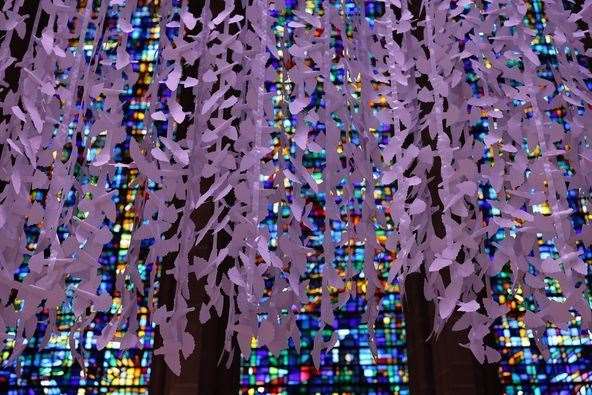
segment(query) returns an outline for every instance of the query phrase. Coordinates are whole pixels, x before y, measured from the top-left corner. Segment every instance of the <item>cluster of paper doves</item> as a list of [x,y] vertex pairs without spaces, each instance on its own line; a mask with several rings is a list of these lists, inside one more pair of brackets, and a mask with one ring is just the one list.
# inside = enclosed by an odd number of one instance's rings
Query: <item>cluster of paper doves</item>
[[[456,310],[454,330],[468,329],[468,346],[480,361],[496,361],[500,354],[483,343],[492,322],[509,310],[492,298],[489,279],[509,264],[514,294],[518,289],[537,306],[523,316],[528,328],[540,332],[549,323],[565,328],[577,312],[585,329],[592,324],[585,278],[590,269],[580,256],[592,240],[589,223],[576,235],[567,198],[568,190],[576,190],[587,200],[590,194],[591,94],[585,83],[592,75],[585,65],[590,52],[582,43],[592,18],[592,1],[582,1],[569,11],[561,1],[544,1],[545,22],[543,34],[525,22],[528,9],[526,2],[460,0],[386,1],[385,12],[370,23],[359,0],[357,15],[344,14],[341,2],[322,1],[323,12],[307,12],[304,0],[285,13],[288,23],[280,31],[272,10],[285,11],[284,1],[243,0],[241,10],[228,0],[222,11],[212,12],[209,0],[200,11],[163,0],[159,3],[160,30],[177,29],[177,35],[160,34],[154,76],[145,98],[151,104],[144,119],[145,138],[130,137],[125,130],[120,92],[138,79],[126,46],[138,0],[102,0],[97,10],[91,0],[81,9],[74,0],[41,0],[37,15],[21,15],[22,0],[6,0],[0,14],[0,73],[21,72],[17,88],[5,88],[1,105],[0,280],[0,341],[15,340],[10,362],[17,357],[36,328],[38,311],[49,310],[46,339],[56,332],[56,312],[73,292],[72,308],[76,319],[70,330],[70,347],[82,364],[75,336],[85,330],[99,310],[113,313],[97,342],[101,349],[117,335],[122,348],[137,347],[137,294],[153,296],[154,270],[147,290],[136,265],[141,240],[155,238],[145,261],[156,263],[172,253],[175,267],[162,275],[176,281],[174,308],[152,308],[151,318],[159,327],[164,345],[159,349],[174,372],[180,372],[180,354],[186,357],[194,350],[194,338],[186,331],[190,277],[205,278],[207,297],[199,313],[200,322],[222,312],[224,300],[230,300],[226,348],[231,351],[235,335],[243,355],[249,355],[252,336],[274,353],[286,347],[291,337],[299,349],[298,310],[308,302],[306,274],[309,249],[302,230],[310,227],[311,204],[301,195],[305,188],[324,195],[326,208],[319,327],[333,326],[334,313],[356,290],[348,284],[361,276],[356,270],[336,271],[330,221],[341,221],[356,185],[365,184],[360,223],[348,225],[341,242],[366,242],[363,276],[367,281],[367,319],[371,328],[378,315],[380,291],[386,282],[399,281],[404,291],[405,276],[418,271],[425,277],[424,296],[437,305],[433,328],[437,334]],[[133,209],[136,216],[126,268],[116,276],[121,305],[114,308],[110,294],[97,292],[100,282],[99,254],[112,235],[109,225],[117,216],[110,180],[118,166],[138,170],[130,186],[139,189]],[[100,33],[109,7],[118,9],[118,26],[109,32],[118,43],[115,56],[106,56],[101,34],[94,34],[91,56],[85,55],[89,27]],[[265,90],[265,81],[276,81],[280,74],[291,87],[283,97],[283,116],[294,120],[294,130],[287,133],[274,120],[273,92]],[[268,231],[260,225],[274,201],[290,206],[290,216],[279,220],[277,249],[270,249]],[[322,182],[316,180],[301,161],[305,150],[326,152]],[[216,233],[229,235],[223,244],[216,236],[209,259],[191,257],[192,247]],[[550,37],[556,65],[534,52],[531,45],[536,34]],[[483,198],[498,212],[490,220],[479,207],[479,186],[487,184],[496,191],[496,199]],[[24,38],[32,20],[32,35],[23,59],[12,58],[10,44],[14,35]],[[272,139],[278,132],[283,147],[295,142],[296,152],[289,161],[281,154],[272,162]],[[374,185],[393,185],[393,199],[379,207],[374,204]],[[386,275],[374,263],[374,254],[386,249],[395,257]],[[337,338],[325,339],[318,333],[312,354],[317,365],[321,351],[333,346]],[[113,147],[129,140],[130,163],[115,161]],[[386,123],[395,131],[387,144],[378,144],[373,131]],[[23,226],[36,225],[41,233],[32,251],[27,244]],[[480,93],[476,96],[464,79],[467,65],[477,74]],[[563,298],[547,298],[544,279],[558,281]],[[540,259],[540,237],[557,247],[555,257]],[[550,119],[546,112],[561,107],[571,130]],[[172,93],[163,106],[157,103],[158,86],[164,84]],[[483,140],[470,132],[479,121],[490,124]],[[502,230],[504,238],[494,244],[496,254],[487,254],[484,245]],[[390,228],[385,246],[376,241],[375,227]],[[344,71],[345,83],[332,82],[329,76],[335,68]],[[22,280],[14,275],[27,258],[30,272]],[[311,102],[321,84],[323,107]],[[274,188],[262,189],[261,176],[272,179]],[[547,67],[552,78],[539,78],[537,70]],[[165,124],[166,136],[156,134],[156,122]],[[30,198],[33,190],[45,191],[41,201]],[[219,267],[230,260],[231,268],[219,276]],[[547,204],[551,215],[532,208]],[[66,284],[73,277],[80,281],[73,289]],[[310,133],[319,124],[325,125],[323,133]],[[182,95],[193,97],[191,104],[181,103]],[[483,162],[484,149],[495,158]],[[60,240],[60,229],[66,228],[69,236]],[[191,220],[196,209],[203,220]],[[148,179],[158,186],[148,191]],[[64,204],[73,193],[74,205]],[[380,99],[387,105],[370,107]],[[360,141],[348,138],[354,130]]]

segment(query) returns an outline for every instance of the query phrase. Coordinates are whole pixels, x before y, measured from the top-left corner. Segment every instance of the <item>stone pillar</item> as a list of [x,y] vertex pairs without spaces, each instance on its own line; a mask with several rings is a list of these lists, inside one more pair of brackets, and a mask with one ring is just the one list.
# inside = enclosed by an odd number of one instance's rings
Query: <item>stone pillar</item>
[[412,395],[498,395],[502,393],[498,372],[498,364],[480,364],[468,349],[461,347],[458,343],[466,343],[466,332],[452,332],[450,323],[436,339],[427,340],[431,332],[434,314],[434,305],[425,301],[422,291],[423,287],[423,278],[418,274],[414,274],[407,279],[406,286],[406,297],[404,301],[404,309],[407,332],[408,365],[410,380],[410,391]]
[[[153,360],[150,387],[150,395],[236,395],[239,391],[240,356],[237,352],[230,367],[226,368],[227,354],[221,362],[220,357],[224,348],[225,330],[227,322],[228,303],[235,303],[226,299],[222,315],[219,319],[214,313],[206,324],[199,323],[199,313],[202,302],[206,298],[204,280],[198,281],[192,275],[189,281],[191,295],[188,305],[196,309],[188,315],[188,329],[196,341],[196,347],[190,358],[181,361],[181,375],[178,377],[168,369],[162,356],[155,356]],[[161,287],[159,291],[159,304],[170,304],[174,295],[175,285],[172,276],[161,278]],[[191,215],[198,229],[203,228],[213,212],[212,202],[207,202]],[[190,253],[195,256],[207,259],[213,247],[213,237],[209,233]],[[195,16],[200,15],[206,0],[190,0],[188,4],[190,10]],[[184,109],[194,108],[194,98],[192,94],[183,93],[178,97]],[[224,1],[210,0],[210,10],[215,15],[224,9]],[[199,63],[199,59],[195,65],[185,67],[184,72],[195,77]],[[227,235],[218,235],[218,246],[225,245],[229,240]],[[163,262],[163,273],[173,265],[172,259]],[[242,8],[240,0],[235,0],[235,9],[239,10]],[[161,341],[158,334],[155,343],[155,348],[160,347]],[[185,133],[184,125],[179,125],[178,133]],[[202,179],[203,188],[208,189],[208,181]],[[228,265],[221,265],[220,271],[228,270]],[[197,34],[197,30],[190,34]]]

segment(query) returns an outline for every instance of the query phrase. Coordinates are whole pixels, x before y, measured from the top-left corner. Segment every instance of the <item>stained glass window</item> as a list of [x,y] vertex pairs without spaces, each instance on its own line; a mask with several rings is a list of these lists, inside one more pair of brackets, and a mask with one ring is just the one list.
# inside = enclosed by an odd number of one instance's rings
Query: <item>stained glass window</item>
[[[354,197],[350,202],[343,201],[343,193],[347,180],[343,180],[337,191],[336,203],[340,208],[341,221],[328,220],[325,213],[327,195],[323,192],[316,192],[304,185],[298,192],[312,208],[309,215],[310,229],[303,229],[303,234],[310,239],[308,246],[314,251],[308,255],[306,276],[310,281],[308,291],[309,304],[298,314],[297,323],[301,331],[298,353],[294,341],[289,349],[273,353],[253,341],[251,356],[241,362],[241,394],[408,394],[408,381],[405,327],[398,285],[387,285],[382,300],[382,309],[376,322],[375,335],[377,359],[373,359],[367,324],[363,323],[362,316],[366,308],[363,298],[353,297],[336,313],[333,325],[321,331],[324,340],[336,335],[336,345],[321,357],[319,371],[314,367],[311,351],[319,329],[321,278],[324,264],[323,241],[328,236],[336,244],[334,266],[341,275],[347,270],[362,271],[366,252],[364,242],[347,239],[347,228],[361,221],[359,208],[363,201],[364,182],[353,185]],[[274,30],[278,39],[278,59],[271,59],[277,75],[275,81],[266,81],[266,89],[274,94],[275,118],[269,122],[279,131],[272,142],[274,149],[270,161],[276,166],[284,165],[291,169],[291,159],[300,154],[305,167],[312,172],[312,177],[320,184],[327,157],[326,150],[300,149],[295,140],[298,119],[287,112],[286,98],[291,94],[292,85],[286,72],[290,65],[289,56],[282,55],[293,41],[293,29],[289,26],[297,1],[285,0],[285,10],[279,13],[271,3],[270,15],[276,19]],[[364,15],[371,25],[374,16],[384,11],[384,4],[377,2],[366,2],[364,11],[358,8],[360,3],[349,1],[327,3],[336,9],[344,19],[344,32],[334,28],[331,33],[334,58],[330,81],[319,79],[315,94],[311,95],[310,107],[324,108],[323,84],[333,83],[338,89],[345,84],[352,85],[355,98],[351,104],[353,112],[359,104],[359,83],[339,65],[339,58],[344,56],[344,40],[350,40],[355,33],[350,19]],[[290,206],[283,202],[278,202],[268,207],[268,215],[262,225],[268,228],[270,236],[270,248],[276,248],[281,216],[290,216]],[[343,159],[343,143],[347,141],[360,144],[358,131],[346,129],[336,114],[331,114],[335,125],[341,132],[341,139],[336,152]],[[374,204],[384,211],[383,204],[392,199],[392,185],[375,185]],[[374,263],[385,284],[389,266],[393,258],[388,253],[380,252],[374,256]],[[394,130],[389,125],[383,125],[373,132],[379,145],[386,146]],[[302,125],[311,137],[325,134],[327,125],[313,121]],[[387,221],[387,227],[376,226],[377,241],[384,244],[393,224]],[[306,1],[307,12],[322,15],[324,11],[320,1]],[[358,294],[366,293],[366,281],[360,272],[355,282]],[[274,189],[274,179],[262,177],[263,188]],[[290,201],[295,190],[288,179],[285,186]]]
[[[500,318],[493,329],[497,344],[502,354],[499,371],[502,385],[506,394],[592,394],[592,334],[580,329],[580,317],[575,314],[568,328],[564,329],[548,326],[541,339],[542,343],[548,348],[549,355],[546,359],[536,346],[535,335],[531,330],[527,330],[524,321],[525,312],[534,308],[534,301],[523,298],[520,288],[512,290],[511,271],[506,267],[500,274],[491,279],[492,292],[499,303],[506,304],[511,309],[507,316]],[[543,2],[538,0],[528,2],[528,14],[524,22],[538,32],[532,42],[532,48],[541,60],[541,66],[538,70],[539,77],[547,79],[554,82],[553,71],[556,67],[555,50],[551,37],[542,33],[545,24]],[[588,209],[590,191],[572,189],[567,191],[570,207],[575,210],[572,216],[572,223],[578,234],[583,225],[592,219]],[[486,219],[500,214],[494,203],[497,198],[495,190],[489,184],[480,185],[480,205]],[[544,240],[541,233],[539,237],[539,251],[533,251],[543,258],[551,257],[556,259],[559,255],[552,240]],[[559,107],[545,112],[550,120],[563,126],[565,133],[569,133],[571,129],[568,121],[564,118],[565,112],[564,108]],[[564,298],[555,279],[547,278],[545,286],[547,297],[560,301]],[[474,94],[479,95],[483,93],[476,76],[467,61],[467,81],[472,85]],[[474,136],[481,140],[488,131],[490,126],[486,118],[474,127]],[[579,249],[585,261],[591,264],[592,252],[589,246],[585,246],[580,243]],[[487,242],[490,253],[494,254],[495,248],[492,243],[503,241],[504,235],[503,230]],[[533,211],[547,215],[551,214],[550,208],[546,203],[532,207]],[[571,173],[569,163],[559,155],[558,163],[568,177]],[[531,159],[541,154],[537,147],[524,147]],[[484,153],[483,162],[494,161],[493,151],[486,149]],[[531,109],[527,107],[524,111],[529,118]],[[588,274],[588,286],[592,277]],[[556,86],[558,90],[565,88]]]
[[[100,350],[91,334],[100,335],[105,328],[108,315],[116,314],[122,298],[115,289],[116,278],[125,268],[134,223],[133,204],[140,190],[138,186],[133,187],[129,184],[136,176],[136,171],[117,166],[114,176],[108,181],[110,189],[115,189],[116,221],[110,224],[114,237],[104,248],[100,259],[101,291],[109,292],[114,298],[110,312],[97,314],[84,335],[75,337],[75,342],[86,360],[84,373],[69,349],[68,331],[75,323],[71,293],[57,315],[56,324],[60,334],[44,340],[50,310],[44,309],[39,315],[40,321],[33,336],[27,341],[25,350],[19,358],[0,372],[0,392],[9,395],[26,394],[146,394],[150,371],[153,343],[153,327],[148,318],[149,293],[138,294],[138,308],[131,313],[137,315],[139,325],[135,329],[122,322],[123,331],[117,330],[113,340]],[[160,31],[158,13],[160,0],[138,0],[130,21],[133,29],[126,43],[134,72],[138,73],[138,80],[125,87],[120,97],[124,105],[124,120],[129,139],[115,147],[113,159],[117,162],[129,162],[128,146],[130,137],[145,134],[144,115],[148,105],[144,94],[152,79],[156,62]],[[97,67],[104,67],[99,60],[115,59],[119,37],[118,33],[119,5],[109,5],[105,21],[90,24],[83,47],[86,63],[90,64],[92,56]],[[69,127],[69,137],[77,142],[79,151],[92,158],[104,144],[105,132],[94,139],[89,138],[91,120],[85,118],[81,136],[74,136],[78,122],[75,118]],[[147,240],[141,245],[137,265],[141,280],[147,285],[152,272],[158,269],[150,262],[146,262]],[[35,251],[39,235],[39,227],[33,225],[25,228],[28,252]],[[30,254],[26,255],[16,276],[22,280],[29,272],[28,261]],[[7,361],[14,343],[9,332],[7,344],[0,357],[3,362]],[[37,189],[32,191],[31,198],[43,203],[47,190]],[[81,185],[96,184],[97,180],[77,171]],[[93,47],[96,34],[104,31],[104,36],[98,41],[102,47],[98,51]],[[95,18],[100,11],[101,2],[95,1],[90,5]],[[74,206],[75,195],[73,191],[67,196],[66,207]],[[68,237],[68,229],[62,227],[60,237],[62,241]],[[132,347],[126,351],[122,350],[122,342],[132,342]],[[67,281],[74,288],[80,280],[73,277]],[[81,10],[87,7],[87,0],[80,0],[78,5]],[[101,99],[92,101],[91,106],[101,106]],[[136,335],[137,343],[133,336],[122,337],[126,331]],[[68,80],[68,72],[63,70],[62,80]],[[85,158],[79,158],[77,166],[83,165]],[[76,50],[77,43],[73,42],[72,51]],[[38,348],[48,340],[43,350]]]

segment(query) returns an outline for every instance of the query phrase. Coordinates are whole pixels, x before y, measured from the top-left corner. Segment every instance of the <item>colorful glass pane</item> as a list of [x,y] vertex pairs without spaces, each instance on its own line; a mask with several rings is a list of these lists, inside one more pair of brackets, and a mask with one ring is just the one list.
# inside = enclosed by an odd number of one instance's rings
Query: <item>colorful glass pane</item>
[[[535,308],[534,301],[523,298],[520,288],[512,290],[511,272],[508,267],[491,280],[492,291],[497,301],[510,307],[508,315],[499,319],[493,329],[498,348],[502,355],[499,372],[504,394],[592,394],[592,334],[580,329],[580,317],[575,314],[568,328],[564,329],[548,326],[540,341],[548,348],[549,355],[546,359],[537,348],[533,332],[525,328],[524,313]],[[528,3],[528,14],[523,22],[538,32],[532,42],[532,48],[542,62],[537,72],[540,77],[555,83],[553,73],[557,65],[552,38],[543,33],[545,23],[543,1],[533,0]],[[568,193],[568,200],[573,210],[572,222],[577,234],[583,225],[592,219],[588,209],[590,191],[571,189]],[[480,206],[486,221],[501,214],[495,206],[497,195],[491,185],[484,184],[480,186]],[[569,133],[571,128],[562,106],[545,112],[549,119],[563,126],[565,133]],[[541,233],[539,240],[539,250],[534,252],[545,258],[550,257],[557,258],[558,254],[553,240],[544,240]],[[467,81],[477,96],[483,94],[478,78],[471,68],[470,62],[466,62]],[[549,278],[545,285],[547,297],[558,300],[563,297],[556,281]],[[473,135],[481,141],[490,128],[489,121],[485,117],[473,129]],[[486,242],[491,256],[496,252],[492,242],[501,242],[505,236],[503,230]],[[572,172],[568,162],[559,155],[557,163],[568,177]],[[592,250],[580,244],[579,249],[585,261],[591,264]],[[532,206],[532,211],[550,215],[551,211],[547,204]],[[540,155],[538,147],[524,146],[525,150],[532,159]],[[482,163],[491,162],[495,159],[492,149],[485,149]],[[531,117],[532,108],[525,106],[525,117]],[[592,284],[592,276],[588,274],[588,285]],[[526,103],[515,102],[519,107]],[[555,86],[558,91],[565,87]]]
[[[350,202],[343,201],[346,179],[337,188],[336,203],[340,208],[341,221],[329,220],[326,215],[326,193],[303,186],[299,193],[312,208],[308,216],[310,229],[303,229],[303,235],[309,238],[308,246],[314,251],[308,255],[306,277],[310,281],[308,290],[309,304],[298,314],[297,323],[301,331],[300,352],[294,346],[275,354],[253,342],[251,356],[241,364],[241,394],[408,394],[408,380],[405,329],[402,307],[398,285],[387,285],[382,300],[382,309],[375,326],[376,360],[372,355],[368,325],[363,323],[362,316],[366,309],[366,303],[362,297],[352,298],[335,314],[334,325],[321,331],[324,340],[336,335],[336,345],[321,356],[319,369],[315,369],[311,353],[315,338],[318,334],[322,287],[321,278],[325,261],[322,244],[327,236],[336,244],[334,266],[341,275],[351,268],[359,273],[364,266],[365,246],[363,241],[347,240],[347,229],[361,221],[359,208],[363,202],[365,182],[353,185],[354,197]],[[271,4],[270,16],[277,19],[274,28],[278,41],[279,59],[271,59],[276,72],[276,80],[266,82],[267,91],[272,92],[275,117],[269,124],[279,130],[270,143],[275,147],[270,159],[274,165],[292,168],[291,160],[301,154],[304,166],[318,183],[322,183],[322,171],[327,159],[327,152],[299,148],[295,140],[298,119],[287,111],[286,98],[292,94],[292,84],[286,71],[291,61],[282,55],[292,42],[293,29],[289,26],[297,1],[285,0],[286,9],[279,13]],[[335,60],[331,69],[330,81],[319,79],[315,92],[310,97],[310,107],[325,108],[323,84],[331,83],[338,87],[349,84],[355,98],[351,103],[351,112],[359,106],[359,84],[339,63],[339,58],[344,56],[344,40],[350,40],[355,33],[351,19],[363,15],[372,26],[374,16],[384,12],[384,4],[377,2],[366,2],[364,11],[359,9],[359,3],[346,1],[325,3],[336,8],[344,20],[344,32],[334,28],[331,33],[331,45]],[[280,218],[290,216],[290,206],[284,202],[278,202],[268,207],[268,216],[261,224],[269,230],[271,250],[277,247]],[[332,118],[341,134],[341,140],[336,151],[341,160],[345,160],[342,144],[348,141],[360,145],[359,133],[354,129],[347,130],[339,118],[333,113]],[[376,185],[374,191],[374,205],[385,211],[383,204],[392,199],[392,185]],[[393,257],[383,251],[374,255],[374,263],[384,283]],[[394,130],[389,125],[383,125],[373,132],[378,144],[382,147],[387,144]],[[326,134],[326,125],[321,122],[307,122],[304,127],[311,137]],[[383,245],[393,226],[388,220],[386,228],[376,226],[377,241]],[[306,1],[307,13],[322,15],[324,11],[320,1]],[[366,293],[366,281],[361,273],[356,277],[355,286],[359,294]],[[262,188],[274,189],[274,180],[270,177],[262,177]],[[290,201],[294,192],[291,181],[287,180],[285,187]],[[329,225],[330,232],[325,231]]]
[[[103,249],[100,260],[101,283],[98,288],[113,295],[113,306],[109,312],[97,314],[84,335],[75,337],[75,341],[86,362],[84,372],[70,352],[68,333],[75,321],[72,305],[72,292],[58,313],[56,323],[60,335],[52,336],[42,350],[49,311],[43,309],[34,336],[28,339],[25,350],[16,362],[0,370],[0,393],[12,395],[31,394],[147,394],[153,345],[153,326],[150,322],[148,290],[142,295],[137,294],[138,302],[137,315],[139,327],[131,329],[124,322],[111,341],[102,350],[98,349],[94,335],[99,336],[105,327],[108,315],[114,314],[121,305],[121,297],[115,289],[116,276],[125,268],[135,218],[133,204],[140,189],[129,185],[136,176],[136,171],[125,167],[117,167],[114,175],[109,181],[109,189],[115,189],[116,221],[109,224],[114,237]],[[139,0],[130,20],[133,27],[126,44],[134,72],[139,74],[135,83],[123,87],[121,99],[124,104],[124,124],[128,133],[128,140],[114,148],[113,159],[117,162],[129,162],[129,137],[146,134],[143,118],[149,104],[143,96],[151,82],[156,63],[160,31],[158,13],[159,0]],[[102,59],[115,59],[119,37],[118,30],[119,6],[110,5],[103,26],[90,24],[83,47],[86,64],[90,64],[92,56],[99,67],[111,67],[98,64]],[[79,151],[86,153],[87,157],[78,158],[76,173],[82,185],[98,182],[79,170],[85,159],[93,158],[104,143],[105,133],[94,139],[88,138],[92,119],[85,119],[81,138],[75,138],[76,120],[70,125],[69,137],[77,142]],[[145,239],[141,247],[137,264],[141,279],[147,287],[152,270],[157,270],[153,263],[145,262],[148,244]],[[40,232],[37,226],[25,227],[28,251],[34,252]],[[138,337],[138,347],[122,351],[123,334],[130,330]],[[28,264],[29,255],[25,255],[23,263],[15,277],[22,279],[29,273]],[[42,202],[47,190],[32,190],[31,198]],[[13,345],[9,341],[0,358],[3,362],[8,360]],[[100,50],[95,50],[93,43],[97,32],[103,32]],[[92,2],[92,10],[95,16],[100,10],[101,2]],[[75,194],[70,192],[65,207],[74,205]],[[74,288],[79,280],[73,277],[66,281]],[[63,241],[68,235],[68,230],[63,228],[60,236]],[[101,98],[88,104],[100,108]],[[78,5],[81,10],[87,6],[87,1],[81,0]],[[60,79],[67,80],[68,76],[65,71]],[[77,43],[73,42],[72,51],[76,50]]]

